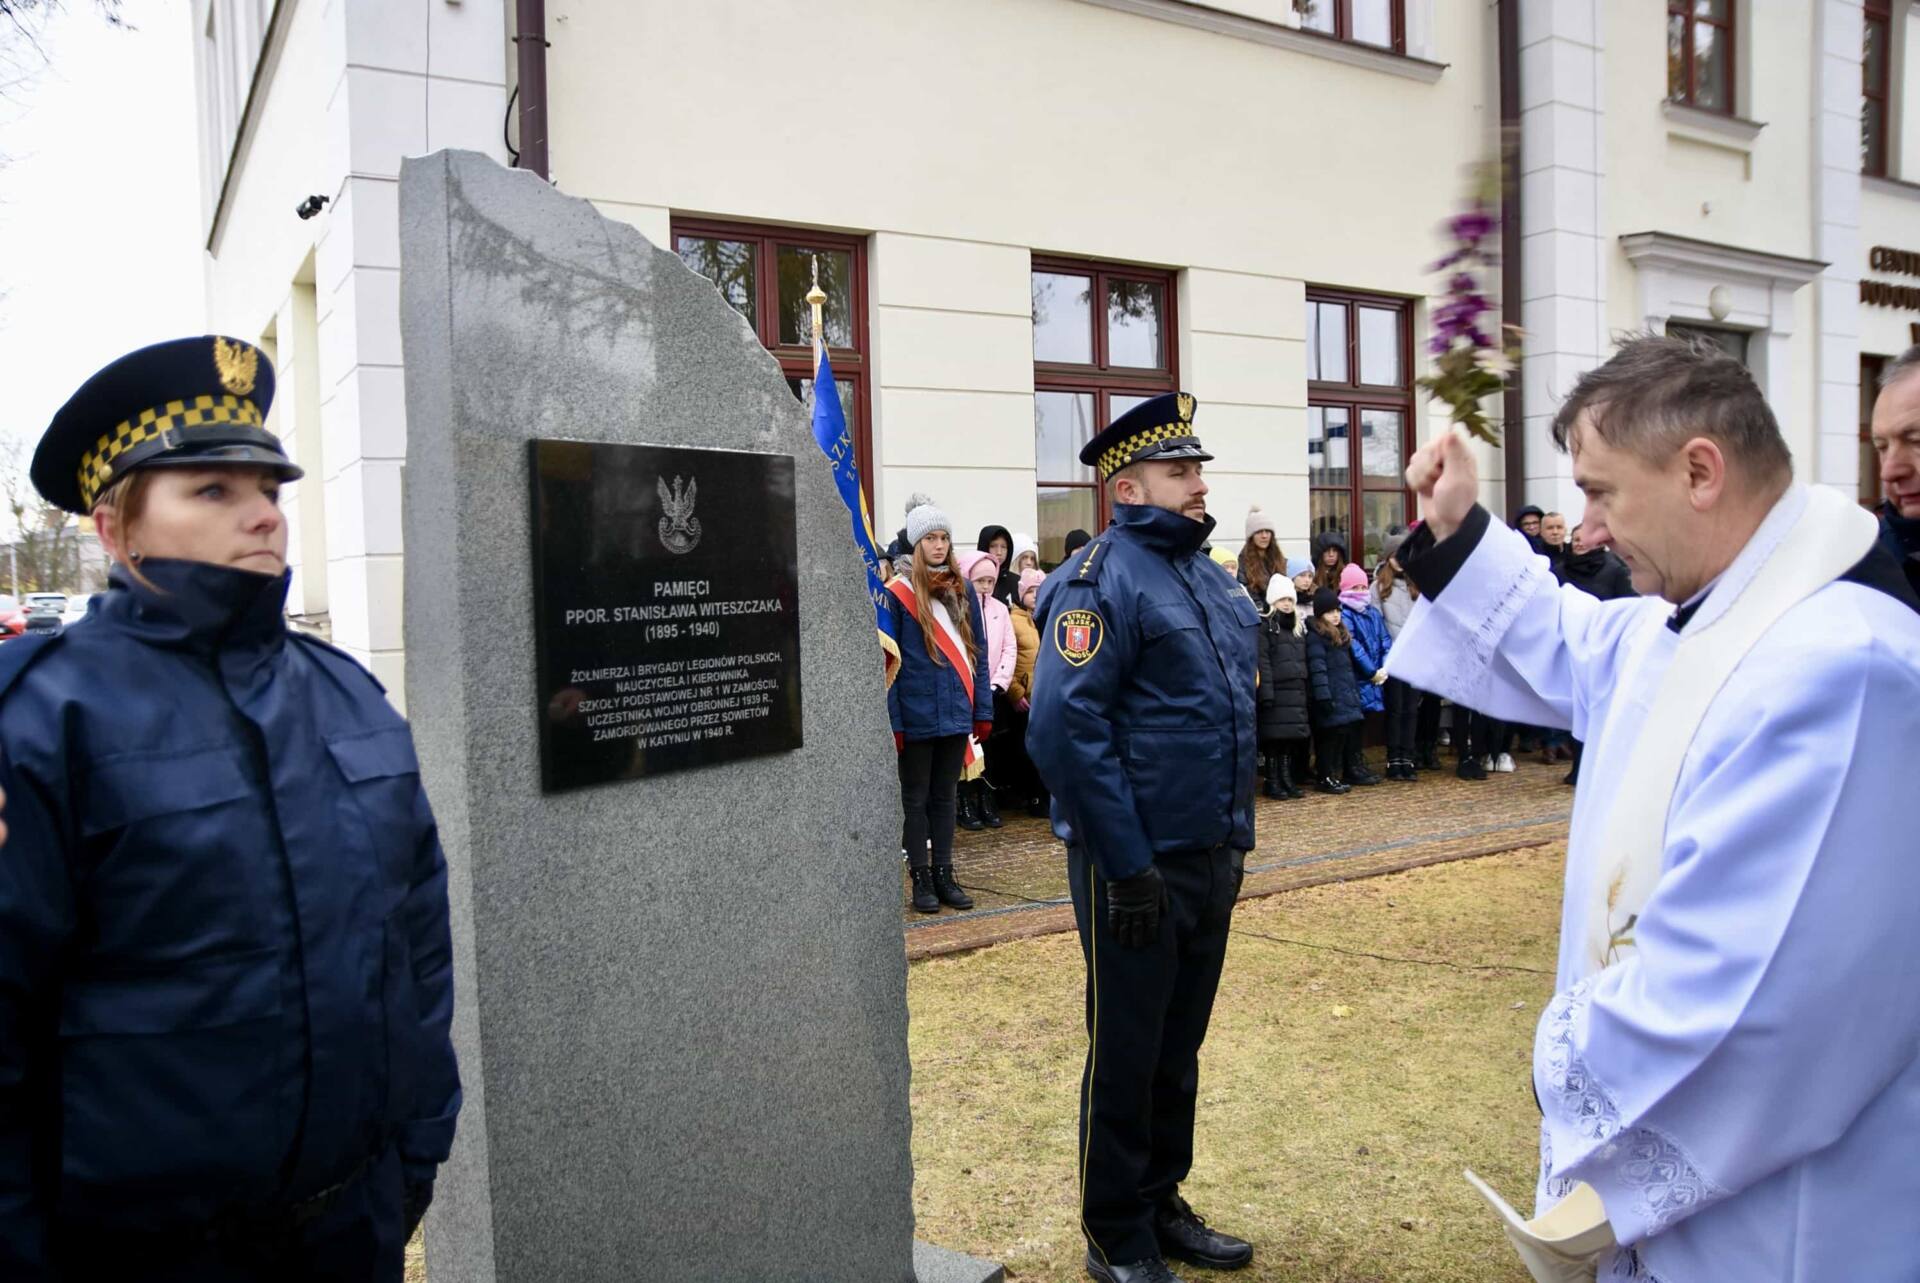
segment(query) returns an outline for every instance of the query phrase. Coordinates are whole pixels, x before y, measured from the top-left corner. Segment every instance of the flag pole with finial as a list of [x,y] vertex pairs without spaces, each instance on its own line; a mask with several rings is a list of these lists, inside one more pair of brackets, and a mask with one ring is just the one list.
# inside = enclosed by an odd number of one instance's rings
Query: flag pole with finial
[[817,370],[820,353],[823,347],[823,308],[828,296],[819,286],[818,255],[810,255],[812,274],[812,286],[805,298],[811,309],[812,338],[815,364]]

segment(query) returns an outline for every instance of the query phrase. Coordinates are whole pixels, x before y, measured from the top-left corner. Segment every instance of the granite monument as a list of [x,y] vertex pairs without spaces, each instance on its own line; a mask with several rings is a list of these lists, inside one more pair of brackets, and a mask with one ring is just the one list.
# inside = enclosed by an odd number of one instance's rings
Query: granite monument
[[[988,1283],[999,1269],[913,1241],[904,958],[898,910],[898,802],[872,612],[844,509],[800,405],[769,355],[713,287],[669,252],[533,177],[472,153],[445,152],[406,162],[401,181],[401,296],[408,430],[404,493],[407,704],[450,866],[458,992],[455,1032],[467,1094],[456,1146],[425,1227],[429,1277],[451,1283],[594,1283],[654,1279],[722,1283]],[[539,661],[538,630],[566,630],[565,613],[721,597],[784,603],[796,650],[739,678],[792,690],[792,726],[747,753],[635,764],[677,744],[610,735],[607,763],[553,792],[543,787],[542,739],[557,712]],[[795,554],[783,589],[778,559],[720,558],[676,587],[632,597],[633,583],[670,583],[636,569],[620,584],[586,577],[556,597],[554,573],[583,570],[549,558],[536,584],[535,482],[546,449],[557,469],[627,467],[601,446],[739,452],[758,475],[787,477]],[[723,552],[747,525],[737,505],[634,464],[626,523],[608,537],[688,543]],[[644,629],[673,616],[614,621],[586,615],[611,668],[648,662]],[[765,658],[732,613],[700,642],[719,656]],[[561,488],[545,496],[553,514],[590,492]]]

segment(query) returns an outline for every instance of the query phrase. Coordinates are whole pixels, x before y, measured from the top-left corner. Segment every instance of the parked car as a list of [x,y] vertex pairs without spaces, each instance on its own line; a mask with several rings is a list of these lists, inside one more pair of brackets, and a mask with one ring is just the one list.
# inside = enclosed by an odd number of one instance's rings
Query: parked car
[[27,620],[25,612],[18,601],[10,595],[0,594],[0,642],[25,633]]
[[48,612],[58,616],[66,610],[69,600],[67,594],[58,592],[36,592],[25,594],[22,602],[24,610],[30,614],[37,612]]

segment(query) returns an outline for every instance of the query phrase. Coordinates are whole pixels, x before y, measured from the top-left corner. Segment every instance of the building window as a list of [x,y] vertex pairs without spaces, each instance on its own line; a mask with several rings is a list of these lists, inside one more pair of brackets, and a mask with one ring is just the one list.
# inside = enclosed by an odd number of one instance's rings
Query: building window
[[1370,566],[1379,556],[1382,538],[1392,526],[1407,524],[1413,506],[1403,478],[1413,442],[1411,305],[1403,299],[1311,288],[1307,294],[1308,462],[1311,534],[1336,533],[1346,540],[1351,558]]
[[1675,102],[1730,115],[1735,113],[1735,98],[1733,45],[1735,36],[1734,0],[1668,0],[1668,98]]
[[1301,14],[1301,29],[1318,32],[1343,40],[1372,45],[1402,53],[1406,51],[1405,0],[1313,0]]
[[1876,507],[1882,499],[1879,460],[1871,439],[1871,421],[1881,379],[1889,358],[1862,354],[1860,363],[1858,502],[1867,507]]
[[1861,166],[1863,174],[1884,177],[1889,175],[1889,105],[1891,94],[1891,45],[1892,23],[1891,0],[1866,0],[1864,13],[1862,130],[1861,135]]
[[817,262],[820,286],[828,297],[823,309],[823,325],[843,414],[855,442],[857,467],[871,508],[874,474],[870,418],[865,246],[860,238],[792,229],[675,218],[672,227],[676,252],[690,267],[712,281],[728,304],[740,313],[775,358],[795,395],[805,404],[811,396],[814,371],[810,306],[806,301]]
[[1079,452],[1095,434],[1120,415],[1154,395],[1175,390],[1175,287],[1172,273],[1112,264],[1036,258],[1032,266],[1031,297],[1034,339],[1036,460],[1040,559],[1049,568],[1063,559],[1065,536],[1076,527],[1097,534],[1109,519],[1109,505],[1094,469],[1079,462]]
[[1669,322],[1666,328],[1667,336],[1694,341],[1703,341],[1716,347],[1749,368],[1750,332],[1692,323]]

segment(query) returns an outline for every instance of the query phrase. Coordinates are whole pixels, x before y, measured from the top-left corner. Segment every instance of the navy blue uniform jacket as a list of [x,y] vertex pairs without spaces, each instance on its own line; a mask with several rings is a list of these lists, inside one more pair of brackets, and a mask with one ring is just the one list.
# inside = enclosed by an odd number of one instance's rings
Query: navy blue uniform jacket
[[1085,846],[1103,877],[1113,881],[1143,872],[1156,855],[1228,845],[1244,851],[1254,847],[1253,802],[1256,762],[1255,689],[1260,615],[1230,574],[1199,551],[1215,525],[1154,507],[1116,504],[1113,526],[1055,570],[1041,588],[1038,614],[1046,617],[1036,666],[1027,747],[1054,798],[1054,828],[1059,837]]
[[365,671],[344,655],[288,631],[281,617],[288,580],[190,562],[150,561],[144,568],[164,596],[121,577],[63,636],[0,647],[0,778],[10,836],[0,854],[0,1279],[44,1279],[46,1226],[56,1218],[75,1231],[189,1233],[217,1218],[293,1204],[349,1177],[371,1154],[396,1145],[408,1180],[426,1180],[448,1155],[461,1095],[449,1030],[453,1001],[445,866],[407,726]]

